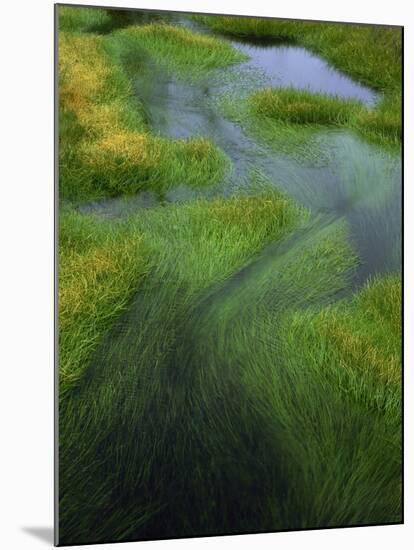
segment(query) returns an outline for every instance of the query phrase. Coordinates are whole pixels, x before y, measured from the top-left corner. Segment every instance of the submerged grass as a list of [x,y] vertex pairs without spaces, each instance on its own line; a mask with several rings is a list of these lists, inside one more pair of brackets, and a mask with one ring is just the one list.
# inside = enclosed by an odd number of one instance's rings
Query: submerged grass
[[[229,370],[243,387],[232,391],[244,392],[245,405],[244,414],[258,419],[255,429],[260,431],[259,442],[250,433],[250,441],[263,468],[262,478],[267,480],[266,490],[253,508],[261,510],[262,529],[308,528],[394,522],[401,521],[401,361],[399,348],[402,337],[397,320],[400,301],[392,305],[391,316],[387,308],[402,292],[398,279],[379,280],[366,288],[352,301],[342,301],[339,306],[325,306],[326,294],[341,286],[339,274],[346,272],[349,255],[339,235],[317,226],[295,244],[291,243],[285,254],[276,253],[263,272],[252,269],[250,280],[245,275],[241,284],[228,289],[198,321],[196,357],[199,361],[206,357],[216,370],[216,382]],[[346,330],[339,341],[333,338],[338,320],[349,324],[358,343],[350,341]],[[259,490],[252,479],[254,473],[252,468],[243,477],[250,491]],[[223,441],[233,441],[230,427]],[[394,329],[387,335],[387,322],[393,323]],[[322,329],[320,319],[326,322],[327,331]],[[252,521],[246,512],[245,525]],[[243,516],[243,506],[239,504],[238,510]]]
[[[247,373],[247,382],[257,391],[253,400],[267,418],[281,457],[279,465],[284,480],[295,480],[295,490],[287,490],[285,500],[275,512],[287,521],[291,510],[296,510],[295,527],[314,527],[397,522],[401,521],[401,369],[400,347],[401,334],[396,325],[389,335],[377,323],[387,325],[388,311],[374,308],[376,316],[381,311],[374,324],[365,308],[367,303],[375,302],[378,289],[385,293],[382,304],[390,304],[402,289],[398,281],[378,280],[351,300],[316,313],[311,311],[298,311],[286,315],[276,334],[274,322],[281,318],[272,314],[262,323],[260,332],[265,345],[256,347],[257,353],[250,358],[251,368]],[[275,367],[269,371],[265,366],[272,363]]]
[[[285,235],[297,222],[302,211],[284,197],[271,191],[259,195],[209,201],[201,200],[181,205],[172,205],[145,210],[123,222],[131,235],[142,235],[151,265],[125,315],[107,336],[78,385],[66,394],[61,404],[61,540],[86,540],[122,537],[136,531],[142,523],[147,523],[154,511],[172,506],[171,484],[176,477],[168,473],[185,450],[181,445],[169,444],[165,438],[178,429],[181,421],[188,428],[192,421],[190,409],[181,419],[176,417],[182,406],[181,392],[190,390],[178,358],[174,365],[169,365],[175,347],[185,341],[184,326],[193,326],[187,316],[192,311],[200,293],[210,285],[227,279],[266,244]],[[74,281],[82,279],[82,272],[73,264],[66,264]],[[139,256],[128,256],[129,269],[136,270],[135,262],[144,265]],[[67,336],[74,343],[85,342],[75,330]],[[108,272],[106,292],[114,292],[116,288]],[[106,517],[101,527],[93,528],[97,515]],[[113,506],[117,501],[123,517],[118,517]],[[114,475],[104,475],[100,465],[111,470]],[[96,301],[95,306],[101,304],[98,295],[94,294],[90,297]],[[89,217],[84,217],[86,225],[94,224]],[[172,462],[158,452],[170,454]],[[87,479],[82,475],[90,469],[91,474]],[[84,445],[85,437],[90,440],[89,447]],[[176,384],[169,377],[178,376]],[[161,516],[161,530],[166,520]],[[154,474],[159,481],[154,484]],[[180,521],[186,521],[184,513]],[[63,293],[66,282],[63,278]]]
[[[369,139],[386,146],[399,147],[402,135],[402,29],[398,27],[334,23],[327,23],[256,18],[209,16],[196,16],[197,20],[218,32],[237,36],[279,41],[303,46],[322,56],[335,66],[359,81],[374,88],[384,96],[372,110],[361,109],[357,117],[352,117],[352,126]],[[311,100],[316,111],[322,106],[321,98],[317,95]],[[337,99],[337,109],[343,103],[341,110],[347,111],[347,102]],[[325,105],[329,112],[332,105]],[[328,116],[323,114],[321,122]]]
[[[355,318],[365,314],[380,324],[398,289],[382,300],[389,283],[378,282],[356,299],[356,305],[329,306],[346,287],[356,259],[347,241],[346,225],[322,218],[311,220],[285,196],[267,191],[256,195],[164,206],[142,211],[123,223],[143,235],[152,265],[125,313],[102,341],[79,385],[65,397],[61,411],[61,542],[91,542],[214,534],[399,521],[398,399],[394,404],[394,421],[384,421],[384,412],[396,395],[388,391],[389,379],[380,378],[386,403],[381,407],[372,407],[364,391],[351,394],[344,384],[336,384],[344,363],[328,363],[329,355],[320,352],[326,330],[309,343],[305,326],[299,331],[300,319],[326,319],[335,307]],[[332,337],[329,344],[338,356],[346,352]],[[366,375],[354,368],[355,388]],[[366,342],[375,347],[370,328]],[[355,353],[365,354],[363,345]]]
[[[263,196],[246,196],[224,201],[198,201],[190,204],[155,208],[141,213],[138,219],[120,220],[100,219],[92,215],[84,215],[67,208],[60,215],[59,281],[60,389],[61,396],[79,380],[87,366],[91,354],[107,329],[125,307],[132,292],[136,291],[149,269],[161,254],[169,239],[181,261],[178,267],[185,273],[192,273],[186,284],[196,287],[206,280],[215,280],[219,273],[231,271],[247,254],[251,254],[268,239],[291,227],[301,210],[277,193],[266,192]],[[200,246],[204,250],[203,258],[198,257]],[[226,271],[223,264],[232,259]]]

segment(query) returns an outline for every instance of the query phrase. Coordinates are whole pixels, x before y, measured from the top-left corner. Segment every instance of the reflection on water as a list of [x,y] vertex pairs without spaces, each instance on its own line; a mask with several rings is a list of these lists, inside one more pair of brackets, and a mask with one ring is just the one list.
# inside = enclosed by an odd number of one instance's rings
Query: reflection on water
[[248,55],[251,59],[246,63],[247,67],[264,71],[268,79],[269,85],[279,87],[290,87],[339,96],[343,98],[350,98],[359,100],[366,104],[372,104],[377,98],[377,94],[370,89],[357,83],[330,66],[327,62],[301,47],[286,45],[253,45],[240,42],[232,41],[234,45]]
[[[281,134],[280,146],[267,146],[244,132],[241,126],[225,118],[217,105],[217,98],[233,90],[249,92],[267,85],[291,86],[358,99],[369,105],[377,99],[376,94],[333,69],[324,61],[302,48],[289,46],[252,44],[232,40],[233,45],[250,56],[248,61],[231,68],[220,70],[196,81],[187,82],[177,78],[167,70],[163,69],[142,52],[125,52],[123,63],[131,78],[135,94],[144,108],[147,122],[155,133],[174,138],[185,138],[201,135],[211,139],[230,157],[234,170],[218,188],[203,190],[188,189],[178,185],[165,196],[166,201],[186,201],[201,196],[227,195],[248,184],[252,170],[261,173],[315,213],[347,219],[351,235],[361,259],[361,265],[356,276],[358,284],[376,272],[400,270],[401,218],[401,172],[400,159],[364,142],[349,131],[335,129],[315,132],[301,142],[300,147],[295,144],[297,154],[290,154],[285,148],[292,136]],[[132,199],[109,200],[84,206],[84,210],[98,212],[104,215],[120,215],[141,207],[150,206],[157,200],[150,194],[145,193]],[[303,131],[294,132],[296,141]]]

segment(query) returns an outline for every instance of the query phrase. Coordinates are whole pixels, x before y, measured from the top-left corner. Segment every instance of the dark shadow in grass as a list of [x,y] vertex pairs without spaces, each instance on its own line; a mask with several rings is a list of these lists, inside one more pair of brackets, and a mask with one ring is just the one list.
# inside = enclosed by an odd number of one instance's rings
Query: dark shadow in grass
[[145,25],[154,22],[162,22],[171,23],[178,19],[176,15],[174,18],[174,14],[154,12],[150,11],[124,10],[108,9],[107,12],[109,16],[108,20],[100,24],[90,26],[86,31],[102,34],[108,34],[118,29],[121,29],[131,25]]
[[22,527],[22,531],[32,536],[50,544],[53,545],[54,539],[54,532],[53,527]]

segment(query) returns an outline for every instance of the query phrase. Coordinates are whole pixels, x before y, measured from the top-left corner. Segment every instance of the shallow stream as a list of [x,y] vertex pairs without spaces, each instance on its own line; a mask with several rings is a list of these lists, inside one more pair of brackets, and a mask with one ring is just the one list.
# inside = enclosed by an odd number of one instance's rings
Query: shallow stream
[[[224,115],[219,99],[234,94],[241,99],[255,90],[270,86],[302,89],[359,100],[371,109],[379,98],[378,94],[331,67],[327,62],[301,47],[225,38],[236,48],[248,56],[248,60],[233,67],[215,71],[205,77],[190,82],[180,79],[148,58],[136,64],[134,54],[124,55],[123,63],[132,80],[136,96],[144,107],[147,120],[153,132],[173,138],[206,137],[216,143],[229,157],[233,166],[231,174],[217,187],[207,190],[195,190],[179,185],[165,196],[170,202],[190,200],[198,196],[212,196],[233,194],[248,184],[252,171],[262,175],[316,214],[326,214],[336,219],[346,218],[361,263],[354,278],[354,283],[359,286],[371,275],[401,270],[401,163],[399,155],[389,153],[362,140],[351,131],[339,129],[326,129],[310,132],[308,137],[302,137],[308,130],[281,131],[280,144],[267,144]],[[112,216],[133,212],[138,208],[152,206],[158,201],[151,193],[144,192],[134,197],[101,201],[82,205],[81,210]],[[189,20],[180,20],[179,24],[191,27],[199,32],[211,33]]]

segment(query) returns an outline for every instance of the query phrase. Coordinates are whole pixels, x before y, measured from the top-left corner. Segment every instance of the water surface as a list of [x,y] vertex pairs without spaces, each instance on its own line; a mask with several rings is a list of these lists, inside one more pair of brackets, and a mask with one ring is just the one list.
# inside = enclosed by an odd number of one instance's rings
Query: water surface
[[270,85],[276,87],[292,87],[318,93],[328,94],[346,99],[355,99],[371,106],[377,99],[378,95],[371,89],[356,82],[334,68],[321,58],[302,47],[287,45],[252,44],[232,40],[233,45],[248,55],[251,59],[246,63],[246,67],[264,71]]

